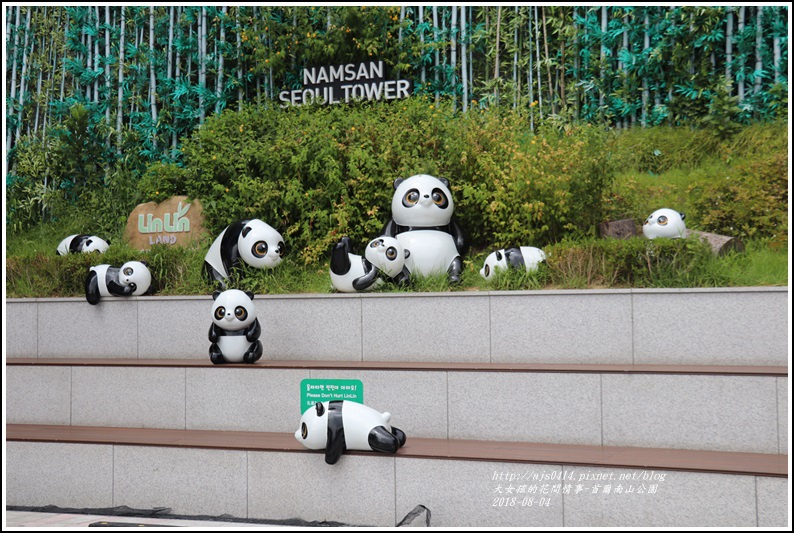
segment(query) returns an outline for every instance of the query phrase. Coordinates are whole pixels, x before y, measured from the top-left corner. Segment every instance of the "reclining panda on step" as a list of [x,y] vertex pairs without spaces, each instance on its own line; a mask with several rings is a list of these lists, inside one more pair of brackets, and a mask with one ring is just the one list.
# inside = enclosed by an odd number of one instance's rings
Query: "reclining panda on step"
[[344,236],[334,247],[331,253],[330,276],[332,285],[338,292],[354,292],[371,290],[383,284],[384,279],[401,282],[408,279],[408,273],[405,267],[405,259],[410,255],[395,238],[386,236],[378,237],[369,242],[366,248],[364,257],[351,253],[352,248],[349,237]]

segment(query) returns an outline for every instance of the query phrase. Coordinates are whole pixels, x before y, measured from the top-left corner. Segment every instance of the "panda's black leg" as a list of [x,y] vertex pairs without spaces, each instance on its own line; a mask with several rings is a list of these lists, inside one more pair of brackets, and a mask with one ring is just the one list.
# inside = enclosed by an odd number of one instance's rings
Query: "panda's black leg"
[[399,447],[399,442],[398,438],[387,430],[382,426],[377,426],[371,430],[368,436],[368,443],[373,450],[376,451],[386,453],[395,453]]
[[404,432],[398,428],[392,426],[392,433],[397,439],[400,447],[404,446],[405,442],[406,442],[407,438]]
[[209,279],[210,283],[215,282],[219,284],[221,290],[226,290],[225,278],[214,268],[210,264],[205,261],[204,266],[205,272]]
[[249,349],[244,355],[243,360],[247,364],[251,364],[255,362],[260,359],[263,353],[263,349],[262,344],[260,340],[256,340]]
[[351,265],[349,257],[350,245],[350,238],[345,236],[335,245],[332,251],[331,256],[330,268],[331,272],[337,275],[345,275],[350,269]]
[[88,275],[85,282],[85,293],[86,299],[89,304],[96,305],[99,303],[100,295],[98,287],[98,281],[96,272],[92,270]]
[[451,263],[448,269],[449,282],[452,284],[456,284],[460,282],[460,278],[462,271],[462,260],[460,256],[457,256]]
[[209,354],[212,364],[222,364],[227,363],[220,349],[216,343],[212,343],[210,347]]

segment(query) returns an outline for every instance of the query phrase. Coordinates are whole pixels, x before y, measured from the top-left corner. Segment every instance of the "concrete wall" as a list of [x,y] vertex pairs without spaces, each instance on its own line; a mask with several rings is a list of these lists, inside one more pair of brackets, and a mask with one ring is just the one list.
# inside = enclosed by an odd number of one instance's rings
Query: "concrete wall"
[[[786,365],[788,361],[788,289],[784,287],[763,288],[484,292],[472,293],[415,293],[260,296],[256,298],[265,358],[315,360],[485,362]],[[8,300],[6,317],[7,357],[208,358],[211,296],[188,297],[146,297],[107,299],[94,307],[81,298]]]
[[[26,442],[7,442],[7,506],[57,505],[92,508],[126,505],[135,508],[169,507],[175,515],[228,514],[241,518],[335,521],[352,525],[393,526],[420,503],[432,511],[431,527],[525,527],[786,527],[789,479],[735,475],[599,468],[594,467],[402,458],[377,454],[362,456],[343,456],[335,466],[325,464],[321,454]],[[423,525],[420,518],[411,525]]]
[[752,376],[498,372],[273,369],[213,367],[195,368],[8,365],[6,414],[8,423],[283,432],[295,432],[300,416],[300,381],[307,378],[361,379],[367,405],[393,414],[392,423],[413,437],[675,448],[786,454],[788,429],[786,379],[773,376]]

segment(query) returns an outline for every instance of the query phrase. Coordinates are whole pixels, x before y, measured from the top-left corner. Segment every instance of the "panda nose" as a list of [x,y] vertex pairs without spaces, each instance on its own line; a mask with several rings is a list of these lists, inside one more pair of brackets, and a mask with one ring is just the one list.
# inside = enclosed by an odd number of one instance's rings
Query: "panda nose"
[[429,198],[429,194],[425,194],[424,197],[425,198]]

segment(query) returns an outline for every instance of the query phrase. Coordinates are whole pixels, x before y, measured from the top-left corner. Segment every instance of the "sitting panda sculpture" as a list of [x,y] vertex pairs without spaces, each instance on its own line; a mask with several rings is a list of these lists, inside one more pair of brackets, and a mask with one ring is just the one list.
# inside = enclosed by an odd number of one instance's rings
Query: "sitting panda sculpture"
[[446,273],[453,284],[459,282],[462,270],[462,256],[465,252],[466,244],[462,230],[452,218],[454,210],[454,203],[447,179],[421,174],[404,179],[400,177],[393,182],[395,191],[392,201],[392,217],[384,227],[382,234],[396,238],[409,253],[406,259],[407,272],[412,276],[426,277]]
[[331,254],[330,275],[332,285],[338,292],[351,292],[371,290],[381,285],[384,277],[398,280],[407,279],[407,272],[405,268],[405,259],[409,254],[394,237],[382,236],[374,239],[367,245],[364,257],[351,253],[350,237],[344,236],[334,247]]
[[60,242],[57,248],[57,253],[62,256],[72,253],[77,253],[81,252],[86,253],[95,252],[104,253],[109,249],[109,244],[104,240],[98,237],[86,235],[75,234],[67,237]]
[[210,327],[208,337],[211,343],[209,354],[212,364],[235,363],[253,363],[262,357],[263,349],[259,337],[261,333],[261,328],[253,301],[253,292],[232,289],[221,292],[217,290],[213,295],[213,309],[212,313],[213,323]]
[[214,241],[206,255],[204,264],[205,270],[211,282],[217,281],[222,289],[226,289],[226,280],[229,276],[231,269],[237,267],[241,261],[255,268],[274,268],[281,262],[286,250],[282,235],[268,224],[259,219],[239,220],[225,228]]
[[389,424],[391,413],[383,413],[360,403],[344,400],[317,402],[314,408],[308,409],[300,418],[300,427],[295,433],[295,438],[308,449],[316,450],[325,449],[325,463],[335,465],[345,450],[372,450],[385,453],[394,453],[406,443],[406,436],[404,432]]
[[644,236],[649,239],[653,239],[658,237],[669,238],[685,238],[687,229],[684,220],[686,215],[669,208],[662,208],[655,211],[646,219],[642,228]]
[[85,296],[89,304],[95,305],[99,303],[101,297],[116,296],[139,296],[153,292],[151,273],[145,261],[129,261],[118,268],[107,264],[103,264],[91,267],[85,282]]
[[525,269],[527,272],[536,270],[541,262],[545,261],[546,257],[545,253],[541,249],[534,247],[522,247],[517,248],[501,249],[490,254],[486,259],[483,267],[480,271],[480,275],[487,280],[491,279],[499,269],[506,269],[510,267],[518,269]]

